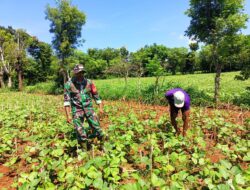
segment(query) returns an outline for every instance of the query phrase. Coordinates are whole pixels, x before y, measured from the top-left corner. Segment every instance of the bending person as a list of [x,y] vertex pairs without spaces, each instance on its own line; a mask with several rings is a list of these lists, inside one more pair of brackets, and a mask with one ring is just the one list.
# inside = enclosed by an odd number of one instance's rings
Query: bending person
[[186,132],[189,126],[190,108],[190,98],[187,92],[180,88],[176,88],[166,92],[165,96],[169,103],[170,107],[170,111],[171,123],[175,129],[178,136],[180,133],[180,129],[178,128],[176,119],[178,115],[179,110],[181,109],[182,113],[183,125],[183,136],[186,136]]

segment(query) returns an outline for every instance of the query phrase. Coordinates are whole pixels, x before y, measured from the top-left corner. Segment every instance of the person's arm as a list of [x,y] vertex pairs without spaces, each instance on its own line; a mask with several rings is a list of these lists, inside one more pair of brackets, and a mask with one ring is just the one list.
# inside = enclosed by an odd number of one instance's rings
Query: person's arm
[[103,107],[103,103],[100,103],[99,106],[99,111],[100,115],[103,115],[104,112]]
[[65,110],[66,118],[68,123],[71,123],[72,121],[72,119],[70,115],[71,111],[71,107],[69,106],[64,106]]
[[178,128],[176,118],[178,114],[179,113],[175,112],[174,107],[173,105],[170,105],[170,111],[171,123],[175,129],[176,130],[176,134],[179,135],[180,134],[180,130]]
[[190,111],[191,100],[188,94],[186,94],[184,108],[183,106],[182,111],[183,127],[183,136],[186,136],[186,132],[189,127]]
[[189,120],[190,114],[190,110],[187,110],[182,113],[183,125],[183,136],[186,136],[186,132],[189,127]]
[[69,90],[70,86],[69,84],[65,84],[64,93],[64,108],[66,116],[66,119],[68,123],[71,123],[72,119],[71,116],[70,112],[71,114],[71,110],[70,97]]
[[174,90],[175,89],[170,90],[165,93],[165,96],[168,100],[173,96]]
[[104,113],[103,108],[103,104],[101,99],[97,91],[96,87],[92,81],[91,82],[91,93],[96,103],[99,107],[99,113],[102,115]]

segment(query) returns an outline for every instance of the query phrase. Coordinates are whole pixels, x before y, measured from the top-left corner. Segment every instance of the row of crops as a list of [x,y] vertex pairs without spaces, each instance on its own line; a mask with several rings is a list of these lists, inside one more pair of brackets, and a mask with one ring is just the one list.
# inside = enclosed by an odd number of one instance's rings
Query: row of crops
[[[101,122],[108,137],[104,142],[103,146],[94,142],[88,150],[82,148],[76,140],[73,127],[66,123],[62,108],[62,97],[33,95],[18,93],[0,93],[0,131],[1,135],[0,142],[0,163],[16,172],[12,186],[21,190],[64,189],[122,189],[126,190],[149,189],[219,189],[223,190],[230,189],[247,189],[250,185],[250,169],[248,165],[250,158],[249,149],[250,145],[248,132],[250,120],[245,119],[241,125],[229,122],[222,111],[216,111],[214,118],[206,115],[203,108],[193,108],[191,117],[192,123],[186,138],[180,136],[176,137],[172,128],[167,114],[159,115],[157,110],[136,110],[120,102],[105,105],[105,114]],[[215,162],[211,157],[216,152],[220,155]],[[0,180],[5,174],[0,175]]]

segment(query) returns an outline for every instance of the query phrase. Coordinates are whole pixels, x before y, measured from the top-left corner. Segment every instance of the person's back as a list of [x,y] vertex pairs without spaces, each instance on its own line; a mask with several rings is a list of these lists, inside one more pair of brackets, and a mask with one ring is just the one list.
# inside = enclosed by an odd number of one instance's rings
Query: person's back
[[191,102],[190,97],[187,92],[180,88],[174,88],[176,89],[172,89],[166,92],[165,96],[169,103],[170,107],[170,112],[171,122],[175,129],[177,134],[181,133],[180,132],[179,128],[177,126],[176,118],[178,115],[179,109],[181,109],[182,113],[182,118],[184,123],[183,126],[183,136],[185,136],[188,128],[189,123],[190,105]]

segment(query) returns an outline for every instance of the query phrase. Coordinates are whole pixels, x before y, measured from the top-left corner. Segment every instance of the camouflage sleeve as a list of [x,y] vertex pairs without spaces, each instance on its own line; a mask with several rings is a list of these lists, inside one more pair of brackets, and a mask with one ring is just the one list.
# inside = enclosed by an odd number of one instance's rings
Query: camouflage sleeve
[[102,102],[102,101],[97,91],[96,87],[92,81],[90,82],[91,92],[91,93],[96,103],[97,104],[101,104]]
[[68,83],[67,82],[64,86],[64,106],[70,106],[71,105],[70,102],[70,94],[69,90],[70,88],[70,84]]

